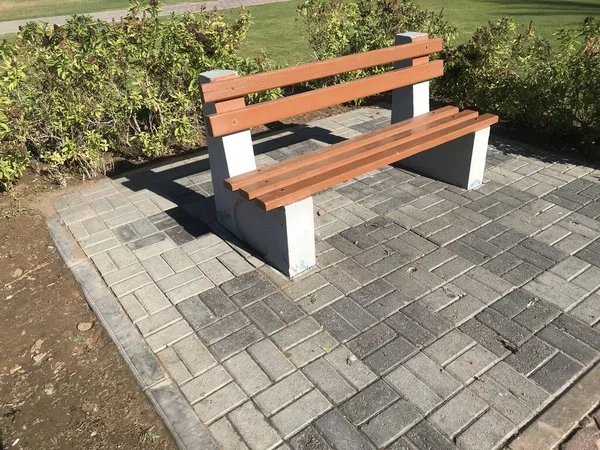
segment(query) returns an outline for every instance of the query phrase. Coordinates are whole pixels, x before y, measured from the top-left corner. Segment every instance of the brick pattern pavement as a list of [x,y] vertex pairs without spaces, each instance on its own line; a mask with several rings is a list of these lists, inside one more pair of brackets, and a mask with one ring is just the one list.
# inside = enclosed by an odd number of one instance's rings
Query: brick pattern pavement
[[[505,141],[493,139],[488,157],[485,184],[469,192],[395,167],[385,167],[314,196],[317,243],[317,267],[291,281],[268,266],[215,222],[211,181],[205,154],[150,169],[145,168],[57,199],[54,206],[148,344],[223,449],[491,449],[499,447],[600,358],[600,171]],[[257,163],[264,165],[389,124],[389,111],[368,107],[281,132],[256,137]]]

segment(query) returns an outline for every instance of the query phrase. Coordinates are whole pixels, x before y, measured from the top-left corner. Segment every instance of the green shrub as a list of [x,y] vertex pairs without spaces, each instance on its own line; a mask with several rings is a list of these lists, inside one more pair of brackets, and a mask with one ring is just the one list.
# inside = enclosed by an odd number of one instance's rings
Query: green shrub
[[[135,158],[153,158],[198,145],[202,128],[201,101],[198,82],[199,73],[212,69],[232,68],[243,74],[261,72],[272,65],[265,58],[243,59],[236,55],[250,25],[250,14],[244,11],[236,18],[227,21],[223,14],[215,11],[171,16],[159,19],[160,6],[156,0],[150,0],[143,5],[133,0],[128,13],[121,22],[108,23],[85,16],[74,16],[63,26],[51,26],[32,22],[22,28],[14,45],[3,43],[0,48],[0,148],[11,140],[25,145],[32,155],[55,168],[74,168],[90,176],[103,169],[103,156],[109,151]],[[277,96],[279,92],[273,91],[262,95]]]
[[20,178],[26,169],[29,162],[29,154],[23,146],[17,143],[11,142],[5,142],[0,148],[0,190],[6,190],[19,178]]
[[576,134],[582,143],[591,144],[599,142],[600,134],[600,43],[600,22],[589,17],[579,30],[565,29],[556,33],[558,47],[554,51],[550,42],[534,34],[531,25],[520,30],[511,19],[506,18],[483,28],[479,28],[469,41],[446,53],[445,75],[436,86],[435,94],[447,101],[462,107],[472,107],[500,114],[503,119],[510,119],[556,134]]
[[[322,60],[388,47],[394,44],[396,34],[409,31],[425,31],[432,37],[443,37],[446,45],[456,36],[456,29],[448,24],[443,17],[443,11],[439,13],[430,12],[407,0],[358,0],[351,2],[340,0],[307,0],[297,8],[310,45],[317,59]],[[338,82],[362,77],[367,74],[379,73],[392,67],[388,65],[337,76],[334,81]],[[324,80],[325,84],[333,80]]]

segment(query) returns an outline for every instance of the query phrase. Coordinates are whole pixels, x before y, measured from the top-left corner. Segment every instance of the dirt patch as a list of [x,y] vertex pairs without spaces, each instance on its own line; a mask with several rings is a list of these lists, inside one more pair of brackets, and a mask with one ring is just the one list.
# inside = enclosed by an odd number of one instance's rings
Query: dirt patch
[[32,206],[32,199],[53,187],[42,178],[33,177],[20,185],[17,193],[0,195],[0,450],[41,449],[175,449],[170,435],[140,389],[103,328],[97,323],[73,277],[56,252],[46,230],[45,219]]

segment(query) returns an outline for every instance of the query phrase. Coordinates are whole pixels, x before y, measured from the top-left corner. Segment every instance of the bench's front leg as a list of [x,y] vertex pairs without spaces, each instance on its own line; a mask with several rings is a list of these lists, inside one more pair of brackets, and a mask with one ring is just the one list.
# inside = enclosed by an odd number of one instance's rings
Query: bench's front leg
[[[472,189],[482,184],[484,172],[490,129],[487,128],[402,160],[398,165],[407,169],[435,179],[467,189]],[[396,123],[430,111],[429,81],[397,89],[392,92],[392,123]],[[427,33],[408,32],[396,35],[396,46],[428,39]],[[394,68],[399,69],[423,63],[428,61],[428,57],[395,62]]]
[[[274,267],[289,276],[293,276],[315,265],[316,261],[315,251],[313,205],[311,197],[287,206],[267,212],[257,207],[254,202],[245,200],[236,192],[229,191],[223,184],[224,179],[252,171],[256,169],[255,158],[250,129],[220,137],[213,137],[207,130],[206,134],[216,211],[217,221],[238,238],[246,242],[256,250]],[[214,70],[201,74],[200,83],[206,83],[229,77],[235,77],[237,73],[231,70]],[[216,112],[216,104],[207,102],[202,108],[205,116]]]

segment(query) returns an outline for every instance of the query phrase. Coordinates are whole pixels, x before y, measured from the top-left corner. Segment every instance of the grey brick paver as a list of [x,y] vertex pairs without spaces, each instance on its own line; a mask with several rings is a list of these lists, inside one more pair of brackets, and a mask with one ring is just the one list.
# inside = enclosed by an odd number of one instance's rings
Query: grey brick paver
[[249,347],[248,352],[265,372],[269,375],[272,380],[277,381],[292,372],[295,368],[269,339],[265,339]]
[[332,351],[325,356],[326,361],[351,384],[358,389],[362,389],[371,383],[377,378],[373,372],[344,347],[339,347]]
[[222,361],[244,350],[255,342],[257,342],[263,338],[262,333],[254,325],[250,325],[224,338],[211,346],[210,349],[216,358]]
[[559,352],[543,365],[534,373],[530,377],[547,391],[551,393],[555,393],[570,380],[579,374],[583,367],[581,364],[570,358],[561,352]]
[[182,391],[191,403],[195,403],[200,400],[208,396],[222,387],[231,382],[232,378],[223,367],[214,367],[214,368],[188,382],[182,386]]
[[356,393],[356,389],[343,379],[323,358],[319,358],[308,365],[303,370],[304,373],[334,405],[341,403]]
[[271,420],[273,424],[284,438],[288,438],[304,427],[332,407],[328,400],[317,390],[313,390],[299,399],[272,417]]
[[428,419],[428,421],[450,438],[454,438],[459,432],[465,428],[481,414],[485,411],[487,406],[484,401],[468,390],[462,390],[454,397],[433,413]]
[[499,362],[486,373],[490,376],[497,382],[501,384],[520,400],[533,409],[538,409],[549,398],[550,394],[540,387],[534,382],[519,373],[503,362]]
[[308,392],[314,388],[312,384],[302,372],[298,371],[285,378],[263,392],[256,396],[254,400],[267,416],[271,416]]
[[[392,450],[496,448],[527,422],[572,381],[600,359],[600,233],[597,172],[568,163],[547,163],[521,149],[507,152],[493,146],[488,153],[485,184],[470,192],[393,167],[383,167],[314,196],[318,266],[291,280],[270,267],[217,223],[211,204],[178,196],[184,187],[212,196],[211,172],[189,173],[191,161],[206,160],[205,155],[151,169],[167,194],[144,187],[145,168],[133,179],[110,180],[54,200],[70,231],[111,288],[147,347],[147,357],[154,351],[169,378],[191,398],[186,399],[223,449],[342,450],[385,448]],[[310,137],[310,127],[271,135],[258,139],[267,152],[256,157],[261,166],[326,145],[319,141],[297,142]],[[318,122],[337,136],[348,137],[386,125],[391,112],[368,108]],[[272,397],[267,415],[258,404],[278,387],[282,395]],[[125,349],[135,365],[143,344]],[[285,384],[302,379],[300,390]],[[284,136],[290,147],[278,146]]]
[[400,400],[372,419],[360,429],[375,443],[378,448],[382,448],[396,439],[412,426],[416,424],[422,417],[409,403],[404,400]]
[[484,374],[481,378],[476,380],[467,387],[471,390],[496,410],[500,412],[503,416],[514,424],[518,426],[525,422],[533,414],[533,410],[518,399],[503,386]]
[[374,450],[375,447],[337,410],[333,410],[322,417],[315,422],[315,426],[332,445],[335,450]]
[[251,357],[246,352],[242,352],[226,361],[223,365],[249,397],[251,397],[270,386],[271,382],[268,377]]
[[[453,444],[441,434],[426,421],[423,421],[409,431],[406,436],[411,440],[409,442],[416,444],[416,447],[406,447],[406,450],[420,449],[451,450],[455,450],[457,447]],[[402,446],[397,447],[392,445],[391,449],[396,450],[405,450]]]
[[414,406],[425,416],[444,401],[424,383],[404,367],[400,366],[385,377],[386,382],[394,388],[401,396],[407,400]]
[[269,424],[261,413],[256,408],[252,402],[246,402],[241,406],[230,412],[228,416],[231,422],[243,438],[245,443],[253,450],[269,450],[274,448],[281,443],[281,439],[275,430]]
[[194,409],[204,424],[209,425],[245,401],[247,397],[235,382],[231,382],[219,390],[210,395],[194,405]]
[[403,365],[408,369],[418,378],[422,381],[434,392],[443,399],[446,399],[459,390],[461,386],[454,378],[434,362],[422,353],[418,353]]
[[516,431],[516,427],[494,410],[490,410],[485,413],[456,438],[457,445],[466,450],[478,450],[482,448],[493,448],[495,447]]
[[248,450],[248,448],[227,418],[224,417],[215,422],[208,428],[211,434],[222,448],[236,450]]

